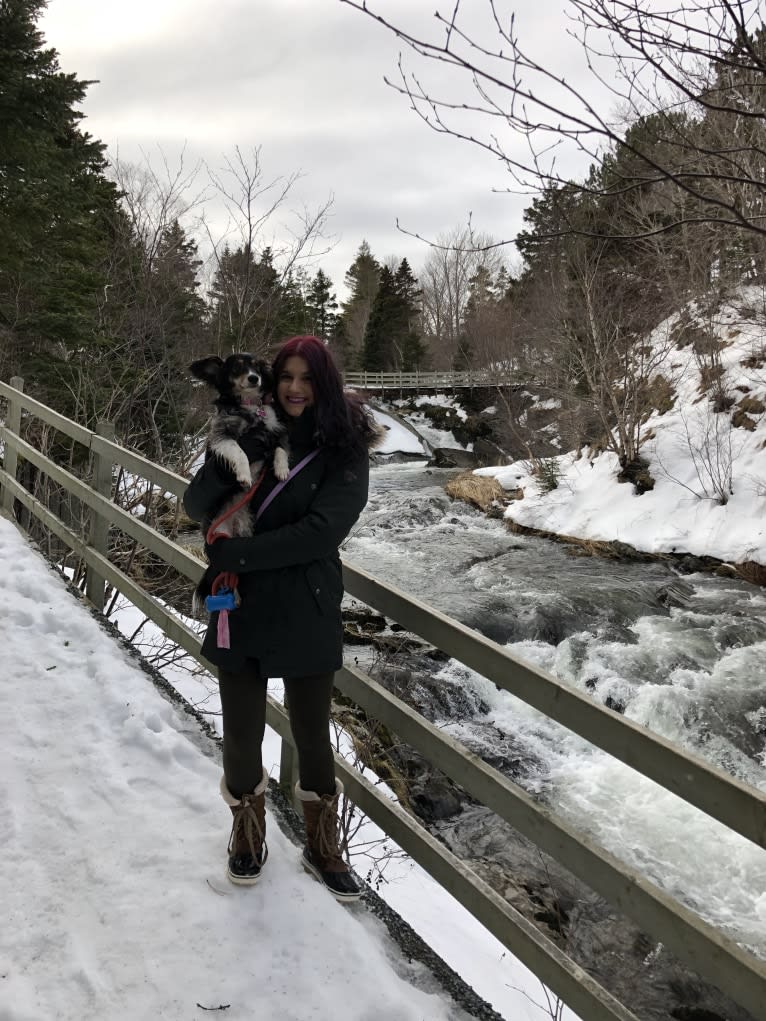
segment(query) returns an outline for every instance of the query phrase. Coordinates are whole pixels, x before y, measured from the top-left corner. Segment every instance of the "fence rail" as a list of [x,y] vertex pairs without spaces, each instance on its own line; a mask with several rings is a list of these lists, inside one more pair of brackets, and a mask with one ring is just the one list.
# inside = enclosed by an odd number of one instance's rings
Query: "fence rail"
[[[105,425],[93,433],[24,394],[21,379],[0,386],[8,410],[0,434],[4,449],[4,468],[0,470],[3,510],[12,512],[15,501],[83,559],[88,568],[88,598],[103,609],[105,583],[120,591],[189,655],[213,671],[200,654],[200,641],[192,629],[108,560],[109,529],[120,529],[196,584],[204,568],[194,556],[111,501],[111,484],[115,467],[122,467],[180,499],[188,481],[113,442]],[[434,726],[362,672],[347,666],[336,676],[339,689],[474,796],[562,864],[684,962],[759,1018],[766,1002],[766,965],[531,797],[496,770]],[[598,704],[547,674],[513,657],[503,647],[344,561],[344,580],[347,591],[645,776],[658,783],[760,847],[766,847],[766,796]],[[338,757],[336,766],[348,792],[358,806],[436,879],[568,1005],[588,1021],[635,1021],[635,1016],[403,810],[382,795],[354,768]],[[93,469],[90,485],[53,462],[20,436],[25,415],[46,423],[92,451]],[[85,538],[75,533],[16,479],[18,465],[25,460],[76,497],[91,511],[92,524]],[[281,781],[287,788],[295,771],[292,738],[285,709],[269,696],[266,720],[283,738]]]

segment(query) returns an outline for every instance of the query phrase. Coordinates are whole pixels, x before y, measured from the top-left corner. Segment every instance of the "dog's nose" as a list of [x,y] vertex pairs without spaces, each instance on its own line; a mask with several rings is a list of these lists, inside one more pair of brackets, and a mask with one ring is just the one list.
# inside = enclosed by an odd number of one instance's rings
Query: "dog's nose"
[[250,373],[248,376],[248,382],[251,386],[255,386],[259,385],[260,381],[259,376],[255,373]]

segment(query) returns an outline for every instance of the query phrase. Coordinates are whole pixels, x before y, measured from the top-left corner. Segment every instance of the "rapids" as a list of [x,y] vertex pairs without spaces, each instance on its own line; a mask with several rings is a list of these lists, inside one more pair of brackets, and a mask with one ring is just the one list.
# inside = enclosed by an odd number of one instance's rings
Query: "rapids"
[[[344,549],[346,559],[474,628],[591,696],[754,786],[766,791],[766,593],[744,582],[706,574],[680,575],[665,562],[620,562],[574,555],[565,547],[541,538],[512,535],[502,523],[446,496],[442,487],[450,473],[410,463],[379,465],[372,470],[370,502]],[[766,853],[458,663],[433,663],[433,676],[456,697],[441,698],[430,714],[441,726],[620,857],[753,952],[766,958]],[[475,807],[438,827],[441,834],[464,856],[503,857],[503,825],[490,813]]]

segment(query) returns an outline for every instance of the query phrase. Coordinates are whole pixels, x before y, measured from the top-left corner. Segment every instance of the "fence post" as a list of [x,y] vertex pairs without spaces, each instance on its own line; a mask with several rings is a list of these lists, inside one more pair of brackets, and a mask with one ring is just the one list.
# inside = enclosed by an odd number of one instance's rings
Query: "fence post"
[[[16,435],[20,435],[21,417],[21,404],[9,396],[6,427]],[[18,459],[17,452],[6,445],[4,452],[4,470],[15,480],[17,475]],[[2,497],[2,510],[10,516],[13,516],[14,497],[9,487],[5,485]],[[23,378],[15,376],[10,379],[10,385],[16,389],[23,392],[24,386]]]
[[[286,739],[282,737],[280,751],[280,768],[279,785],[288,800],[296,810],[300,811],[295,790],[299,777],[297,756],[293,748]],[[288,697],[286,689],[283,698],[284,707],[288,710]]]
[[[111,497],[113,463],[111,456],[96,450],[93,454],[93,468],[92,489],[107,498]],[[108,555],[109,522],[107,518],[95,510],[91,510],[88,545],[105,557]],[[106,580],[93,568],[88,566],[86,570],[86,593],[88,600],[100,610],[104,610]],[[101,420],[96,427],[96,434],[108,440],[114,440],[115,432],[113,423]]]

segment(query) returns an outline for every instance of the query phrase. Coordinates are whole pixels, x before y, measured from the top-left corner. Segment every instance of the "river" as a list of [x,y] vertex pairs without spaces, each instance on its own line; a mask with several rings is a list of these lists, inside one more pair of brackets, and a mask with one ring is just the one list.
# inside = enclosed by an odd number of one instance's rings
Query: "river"
[[[752,785],[766,791],[766,593],[737,579],[698,574],[681,576],[665,562],[620,562],[573,554],[573,550],[545,539],[511,534],[502,523],[447,497],[442,488],[450,473],[411,463],[379,465],[372,470],[370,502],[344,549],[346,559],[487,635],[518,655]],[[766,853],[461,665],[435,661],[432,674],[448,694],[430,712],[444,728],[571,822],[754,953],[766,957]],[[480,861],[484,874],[510,874],[517,865],[506,826],[478,805],[434,827],[460,855]]]

